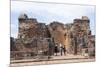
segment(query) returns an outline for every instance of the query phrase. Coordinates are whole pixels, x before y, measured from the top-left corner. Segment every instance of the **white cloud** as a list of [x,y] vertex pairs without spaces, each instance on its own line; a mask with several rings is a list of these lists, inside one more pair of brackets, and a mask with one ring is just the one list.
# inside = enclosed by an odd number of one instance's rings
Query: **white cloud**
[[79,17],[83,15],[84,15],[88,14],[86,13],[93,10],[90,10],[94,8],[94,7],[87,6],[75,5],[69,5],[65,4],[67,5],[63,4],[51,4],[41,3],[27,2],[15,2],[17,1],[11,3],[12,9],[10,10],[17,12],[21,12],[19,13],[23,12],[28,13],[37,12],[37,14],[42,14],[38,11],[45,11],[56,16],[60,16],[68,18],[66,17]]

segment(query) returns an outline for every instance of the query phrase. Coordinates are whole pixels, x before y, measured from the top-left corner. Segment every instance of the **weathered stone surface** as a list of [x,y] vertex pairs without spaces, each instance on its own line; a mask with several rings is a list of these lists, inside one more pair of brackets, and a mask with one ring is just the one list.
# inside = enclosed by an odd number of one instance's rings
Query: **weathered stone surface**
[[[11,47],[11,49],[14,48],[16,48],[16,51],[20,51],[31,52],[31,50],[34,54],[34,52],[36,53],[45,51],[44,52],[51,50],[49,49],[54,50],[52,49],[56,43],[59,45],[61,44],[66,46],[66,49],[71,53],[77,54],[80,50],[82,48],[90,47],[88,45],[89,42],[90,44],[90,41],[87,41],[93,39],[90,37],[89,39],[89,36],[91,36],[91,32],[89,24],[90,22],[88,17],[84,16],[80,19],[75,19],[74,18],[73,23],[68,24],[64,24],[61,22],[56,21],[52,22],[51,23],[47,25],[44,23],[40,23],[34,18],[27,18],[29,17],[25,14],[21,14],[23,15],[20,15],[18,19],[19,19],[19,28],[18,39],[16,39],[15,44],[15,46],[13,47]],[[48,39],[50,39],[52,43],[53,44],[49,43]],[[82,47],[79,46],[82,45]]]
[[43,51],[48,51],[48,42],[46,38],[50,38],[50,34],[48,28],[45,24],[46,23],[38,23],[38,21],[34,18],[28,18],[28,17],[25,13],[23,16],[22,14],[19,18],[19,31],[18,38],[15,43],[16,44],[16,48],[19,49],[16,51],[26,52],[30,52],[37,53]]
[[57,22],[53,21],[55,22],[50,23],[48,27],[52,38],[54,38],[55,43],[58,43],[58,45],[63,44],[61,45],[66,45],[66,47],[67,49],[69,44],[68,43],[67,30],[64,25],[63,23],[59,22],[55,21]]

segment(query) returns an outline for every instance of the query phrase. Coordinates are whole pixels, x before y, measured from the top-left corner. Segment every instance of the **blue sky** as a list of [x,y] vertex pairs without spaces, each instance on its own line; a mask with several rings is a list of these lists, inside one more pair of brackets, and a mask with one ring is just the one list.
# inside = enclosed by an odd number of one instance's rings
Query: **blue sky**
[[58,21],[64,23],[64,24],[69,23],[73,23],[73,19],[77,18],[81,18],[83,16],[88,16],[88,17],[90,20],[90,27],[92,31],[92,34],[95,34],[95,22],[96,24],[95,19],[95,6],[91,6],[87,5],[88,6],[84,5],[75,5],[59,4],[53,4],[49,3],[51,4],[46,3],[42,3],[26,2],[16,1],[12,1],[11,4],[11,36],[16,38],[18,34],[18,17],[21,13],[25,13],[29,16],[27,17],[34,18],[35,18],[39,21],[37,22],[42,22],[48,24],[53,21]]

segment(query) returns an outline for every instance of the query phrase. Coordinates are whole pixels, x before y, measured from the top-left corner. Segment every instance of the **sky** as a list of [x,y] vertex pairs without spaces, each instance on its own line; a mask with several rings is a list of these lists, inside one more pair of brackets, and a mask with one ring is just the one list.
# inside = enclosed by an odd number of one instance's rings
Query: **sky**
[[96,24],[95,17],[95,6],[85,5],[81,5],[65,4],[60,4],[48,3],[44,3],[30,2],[14,1],[12,1],[11,4],[11,36],[15,38],[17,38],[18,32],[18,19],[19,15],[23,13],[27,14],[29,18],[36,18],[38,22],[42,22],[48,24],[53,21],[57,21],[61,22],[65,24],[69,23],[73,23],[73,19],[80,18],[83,16],[87,16],[90,20],[90,29],[92,30],[92,34],[94,35],[96,31],[95,30],[95,22]]

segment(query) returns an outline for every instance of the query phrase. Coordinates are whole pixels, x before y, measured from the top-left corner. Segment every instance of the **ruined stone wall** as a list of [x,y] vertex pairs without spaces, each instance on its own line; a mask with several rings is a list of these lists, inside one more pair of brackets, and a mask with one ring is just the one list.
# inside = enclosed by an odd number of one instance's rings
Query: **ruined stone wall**
[[49,37],[49,35],[50,37],[49,32],[46,25],[44,24],[46,23],[38,23],[38,21],[36,19],[32,18],[28,18],[22,19],[24,18],[19,18],[19,36],[18,34],[19,38],[30,38],[37,37],[35,38],[44,37]]
[[[13,45],[13,39],[10,40],[12,40],[11,43],[11,47],[12,53],[11,51],[11,57],[16,57],[16,53],[18,56],[17,57],[21,56],[22,57],[29,55],[33,54],[32,55],[32,56],[34,55],[41,54],[41,52],[47,53],[45,54],[47,55],[51,52],[53,56],[54,50],[53,51],[55,44],[60,45],[60,44],[65,45],[67,50],[69,50],[66,52],[77,54],[78,51],[80,51],[80,46],[78,45],[83,44],[84,44],[88,47],[91,48],[92,46],[93,50],[92,53],[96,53],[94,52],[95,46],[95,40],[94,38],[96,37],[91,37],[91,32],[89,24],[90,21],[89,21],[88,17],[84,16],[80,19],[75,19],[74,18],[73,23],[68,24],[64,24],[61,22],[54,21],[47,25],[45,23],[41,23],[39,22],[34,18],[27,18],[29,17],[26,14],[20,15],[18,19],[19,21],[19,26],[18,39],[15,40]],[[14,54],[13,51],[14,51],[15,51]],[[25,55],[23,56],[20,55]],[[15,52],[17,51],[17,53]],[[90,51],[91,53],[91,50]]]
[[[35,18],[28,18],[28,16],[26,15],[21,15],[19,18],[19,35],[18,33],[19,38],[17,39],[22,39],[23,41],[23,43],[26,43],[24,42],[29,43],[33,45],[37,45],[36,44],[40,45],[43,43],[39,40],[41,40],[45,38],[50,38],[54,39],[54,42],[60,44],[64,45],[67,47],[65,48],[73,47],[75,43],[76,42],[78,41],[80,37],[81,37],[85,38],[85,42],[87,39],[89,30],[90,30],[89,24],[89,20],[88,18],[83,16],[81,19],[74,19],[73,23],[64,25],[63,23],[55,21],[50,23],[51,24],[46,25],[45,23],[41,23],[36,20]],[[31,39],[37,39],[39,41],[37,41],[38,43],[34,44],[36,43],[31,43],[31,42],[35,41]],[[77,41],[74,40],[75,37],[77,37]],[[38,47],[41,48],[41,46]],[[22,44],[24,45],[26,44]],[[78,43],[77,44],[78,46]]]
[[35,18],[28,18],[28,16],[26,15],[21,15],[19,18],[19,27],[18,40],[16,41],[16,45],[19,45],[15,47],[17,47],[19,51],[40,51],[46,49],[47,51],[48,47],[47,45],[48,45],[46,40],[43,39],[46,38],[50,38],[50,34],[46,25],[44,24],[46,23],[42,23],[38,22]]
[[77,51],[73,53],[78,54],[76,52],[80,51],[80,46],[82,48],[86,48],[87,47],[88,39],[88,35],[90,30],[89,23],[90,22],[88,18],[89,17],[84,16],[80,19],[74,19],[73,23],[74,21],[73,26],[73,28],[72,33],[74,41],[74,51]]
[[64,24],[63,24],[59,22],[53,22],[48,26],[50,27],[48,27],[52,38],[54,38],[55,43],[58,43],[58,45],[61,44],[66,46],[67,49],[69,45],[69,44],[68,40],[69,42],[69,40],[67,36],[67,30],[68,29],[64,28]]

